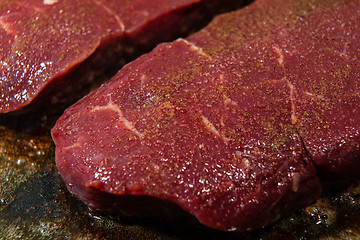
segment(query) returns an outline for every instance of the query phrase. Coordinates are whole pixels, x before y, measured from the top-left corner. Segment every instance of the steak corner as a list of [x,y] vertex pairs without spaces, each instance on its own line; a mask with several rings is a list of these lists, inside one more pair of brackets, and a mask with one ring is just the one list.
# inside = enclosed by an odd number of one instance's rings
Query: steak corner
[[359,138],[360,120],[359,97],[360,1],[288,0],[259,0],[249,6],[235,12],[219,16],[207,27],[186,39],[159,45],[156,49],[125,66],[112,80],[93,92],[65,111],[52,130],[52,135],[56,145],[56,160],[58,168],[70,191],[90,206],[101,209],[120,211],[121,204],[110,205],[99,196],[148,196],[172,202],[193,215],[204,225],[226,231],[260,228],[273,222],[283,215],[316,199],[321,191],[317,169],[334,174],[345,174],[359,169]]

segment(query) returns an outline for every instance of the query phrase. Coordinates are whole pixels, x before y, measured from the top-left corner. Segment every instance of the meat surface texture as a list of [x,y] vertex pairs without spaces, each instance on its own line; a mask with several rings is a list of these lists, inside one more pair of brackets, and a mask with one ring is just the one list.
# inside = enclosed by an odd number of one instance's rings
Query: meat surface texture
[[[61,0],[0,0],[0,7],[0,103],[0,113],[6,113],[21,109],[29,104],[41,93],[56,86],[60,85],[59,91],[64,88],[63,79],[75,68],[91,56],[97,51],[103,51],[108,48],[117,49],[119,53],[129,51],[138,46],[146,48],[179,35],[196,26],[213,12],[217,11],[221,1],[211,0],[158,0],[154,1],[134,0],[87,0],[83,1]],[[95,61],[102,65],[108,64],[112,59],[101,55]],[[65,83],[71,85],[82,84],[75,79]],[[224,6],[236,5],[226,0]],[[83,71],[91,71],[91,68]]]
[[126,65],[112,80],[93,92],[65,111],[52,130],[52,135],[56,145],[56,160],[58,168],[70,191],[91,207],[122,212],[122,196],[146,196],[174,203],[193,215],[203,224],[212,228],[228,231],[235,230],[239,231],[263,227],[275,221],[285,214],[316,199],[321,191],[318,170],[332,174],[346,174],[359,169],[360,103],[359,93],[360,25],[360,1],[354,0],[305,0],[259,0],[248,6],[235,12],[219,16],[207,27],[188,38],[162,44],[149,53]]

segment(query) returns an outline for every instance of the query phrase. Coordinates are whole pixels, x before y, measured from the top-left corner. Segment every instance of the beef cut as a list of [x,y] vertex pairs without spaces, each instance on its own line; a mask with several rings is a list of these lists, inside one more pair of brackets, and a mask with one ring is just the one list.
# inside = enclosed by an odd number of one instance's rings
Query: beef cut
[[56,147],[56,161],[58,169],[70,191],[91,207],[122,212],[129,206],[128,196],[159,199],[176,204],[193,215],[204,225],[221,230],[243,230],[259,228],[275,221],[288,212],[316,199],[321,191],[317,170],[336,175],[359,172],[360,128],[360,66],[360,0],[258,0],[246,8],[216,17],[209,26],[187,38],[163,44],[122,68],[113,79],[66,110],[51,131]]
[[[82,83],[78,77],[65,81],[70,72],[91,56],[96,55],[92,60],[93,66],[82,68],[83,75],[87,75],[86,81],[93,78],[96,71],[107,71],[106,67],[110,64],[120,67],[114,62],[124,53],[147,49],[160,41],[164,41],[184,33],[197,26],[224,7],[240,5],[242,1],[192,0],[158,0],[154,1],[138,0],[87,0],[83,1],[61,0],[0,0],[0,77],[1,81],[0,90],[0,114],[19,110],[33,102],[39,95],[43,95],[57,86],[57,92],[65,91],[65,88],[73,89],[78,85],[85,85],[85,79]],[[94,70],[94,66],[104,68]]]

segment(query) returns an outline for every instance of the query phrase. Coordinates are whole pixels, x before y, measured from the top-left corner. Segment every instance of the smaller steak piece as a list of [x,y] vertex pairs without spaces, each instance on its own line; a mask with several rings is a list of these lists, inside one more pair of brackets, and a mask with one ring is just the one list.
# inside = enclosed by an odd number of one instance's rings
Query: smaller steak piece
[[[0,0],[0,114],[19,110],[31,103],[40,95],[44,95],[54,88],[59,92],[69,91],[69,95],[79,85],[85,85],[96,76],[119,67],[118,59],[126,52],[134,52],[147,50],[157,43],[180,35],[201,24],[215,12],[219,11],[218,7],[222,1],[212,0],[156,0],[152,1],[140,0],[86,0],[82,1],[62,0],[31,0],[27,1],[19,0]],[[91,61],[81,66],[84,77],[68,77],[71,72],[92,55]],[[227,7],[235,4],[227,0],[223,5]],[[236,5],[240,5],[240,0]]]

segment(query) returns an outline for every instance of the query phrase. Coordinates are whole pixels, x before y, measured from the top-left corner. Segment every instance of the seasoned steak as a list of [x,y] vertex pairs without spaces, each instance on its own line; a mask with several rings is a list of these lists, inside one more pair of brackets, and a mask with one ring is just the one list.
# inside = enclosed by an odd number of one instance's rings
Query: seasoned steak
[[122,212],[126,196],[145,196],[172,202],[193,215],[204,225],[221,230],[242,230],[258,228],[277,220],[280,216],[317,198],[321,190],[316,168],[331,173],[349,173],[359,169],[359,65],[360,53],[359,32],[360,2],[355,0],[343,1],[307,0],[259,0],[244,9],[218,17],[207,27],[186,39],[160,45],[150,53],[125,66],[113,79],[65,111],[52,130],[52,135],[56,145],[56,160],[59,171],[71,192],[92,207]]
[[32,0],[28,1],[18,0],[0,0],[0,77],[1,81],[0,90],[0,113],[6,113],[22,109],[43,93],[48,93],[52,88],[57,87],[57,92],[65,91],[66,88],[75,89],[77,85],[85,85],[85,81],[76,76],[66,82],[67,77],[71,71],[95,53],[98,53],[92,60],[92,67],[82,67],[83,75],[87,75],[86,82],[103,72],[109,70],[107,65],[112,65],[112,69],[120,66],[114,62],[124,53],[130,53],[150,48],[156,43],[175,37],[201,24],[214,13],[221,10],[220,4],[225,7],[240,5],[241,1],[235,3],[231,1],[203,0],[158,0],[154,1],[138,0],[89,0],[83,1],[61,0]]

